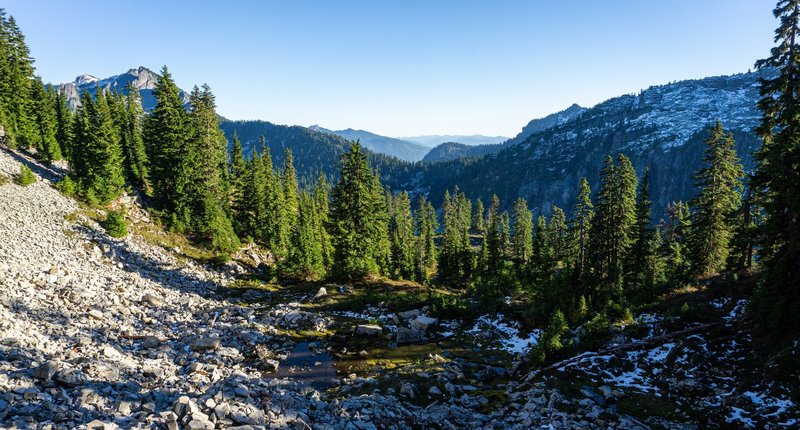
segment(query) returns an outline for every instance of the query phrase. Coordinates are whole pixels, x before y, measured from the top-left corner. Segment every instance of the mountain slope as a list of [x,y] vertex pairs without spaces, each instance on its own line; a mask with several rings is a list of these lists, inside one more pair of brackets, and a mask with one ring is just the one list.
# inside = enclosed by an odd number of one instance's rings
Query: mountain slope
[[431,150],[422,161],[428,162],[450,160],[465,157],[477,157],[498,152],[505,148],[519,143],[523,141],[533,134],[541,132],[551,128],[565,123],[579,117],[587,109],[575,104],[566,109],[549,115],[545,117],[531,120],[516,136],[501,143],[493,144],[486,144],[471,146],[463,145],[459,146],[449,142],[441,144]]
[[[232,142],[234,131],[238,134],[245,156],[249,158],[258,145],[259,139],[262,134],[265,138],[265,143],[269,147],[273,162],[275,166],[281,166],[285,159],[285,148],[292,149],[294,164],[298,175],[305,183],[314,182],[320,172],[325,173],[330,178],[337,175],[340,156],[349,150],[350,141],[340,136],[313,130],[309,127],[278,125],[265,121],[257,120],[235,121],[223,119],[220,126],[229,142]],[[374,166],[382,166],[387,169],[405,173],[410,165],[394,157],[365,150]]]
[[393,156],[406,161],[420,161],[428,153],[429,148],[414,142],[404,140],[375,134],[367,131],[350,129],[342,130],[329,130],[315,125],[308,128],[315,131],[337,135],[342,137],[350,141],[359,141],[366,148],[375,152]]
[[[124,73],[103,79],[97,78],[91,75],[85,74],[78,76],[73,82],[57,85],[57,90],[66,96],[68,105],[74,111],[80,104],[80,96],[85,90],[94,95],[98,87],[104,90],[126,94],[128,86],[132,85],[140,91],[143,108],[148,112],[155,107],[156,102],[153,92],[161,76],[145,67],[141,66],[136,69],[131,69]],[[181,89],[180,96],[186,105],[189,100],[188,94]]]
[[598,186],[597,174],[604,156],[624,153],[630,157],[639,173],[648,165],[651,170],[651,195],[657,215],[669,201],[691,198],[695,194],[691,176],[701,163],[708,126],[719,118],[726,128],[734,132],[737,150],[747,169],[752,166],[752,153],[761,144],[752,131],[760,116],[756,106],[759,73],[753,73],[685,81],[649,88],[636,95],[627,95],[611,99],[585,111],[579,116],[552,128],[532,134],[522,142],[477,160],[457,160],[421,167],[408,174],[385,173],[393,187],[429,193],[434,202],[439,202],[445,190],[457,185],[471,197],[487,199],[495,192],[507,206],[518,196],[525,197],[536,213],[549,213],[553,204],[567,209],[572,205],[580,178],[586,175],[594,191]]
[[501,145],[497,144],[493,145],[479,145],[471,146],[456,142],[445,142],[433,148],[427,153],[423,159],[424,162],[434,162],[452,160],[467,157],[479,157],[488,154],[495,153],[501,149]]

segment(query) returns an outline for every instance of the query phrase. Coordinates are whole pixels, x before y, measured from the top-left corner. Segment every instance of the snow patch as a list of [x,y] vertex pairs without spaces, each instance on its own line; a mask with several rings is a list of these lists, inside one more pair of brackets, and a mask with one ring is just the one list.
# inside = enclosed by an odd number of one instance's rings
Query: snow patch
[[519,325],[517,322],[505,322],[503,314],[498,314],[493,317],[488,315],[484,315],[478,318],[472,329],[466,332],[470,334],[478,334],[490,332],[497,336],[501,349],[513,354],[525,353],[538,344],[538,340],[541,333],[539,329],[534,330],[526,336],[520,336]]

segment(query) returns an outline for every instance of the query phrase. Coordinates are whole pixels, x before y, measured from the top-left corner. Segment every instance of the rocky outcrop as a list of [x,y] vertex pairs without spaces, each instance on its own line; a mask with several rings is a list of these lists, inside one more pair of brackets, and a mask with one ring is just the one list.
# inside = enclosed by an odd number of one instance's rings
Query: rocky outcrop
[[[157,85],[160,75],[145,67],[141,66],[127,71],[127,72],[104,79],[100,79],[91,75],[85,74],[79,76],[72,82],[57,85],[57,90],[65,96],[68,105],[73,111],[81,105],[80,97],[83,92],[87,91],[94,96],[97,90],[101,89],[105,91],[116,92],[127,94],[130,87],[138,89],[140,93],[144,110],[149,112],[155,107],[156,101],[153,92]],[[188,94],[180,90],[180,95],[185,105],[189,102]]]

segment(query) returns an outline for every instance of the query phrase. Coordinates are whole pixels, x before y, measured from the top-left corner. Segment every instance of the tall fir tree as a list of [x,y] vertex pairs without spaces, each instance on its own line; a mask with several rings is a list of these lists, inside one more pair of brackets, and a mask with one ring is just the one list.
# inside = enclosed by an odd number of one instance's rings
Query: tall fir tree
[[236,130],[234,130],[231,146],[230,165],[231,189],[230,202],[232,208],[234,229],[240,237],[246,237],[249,233],[246,227],[246,216],[245,187],[248,171],[247,163],[245,159],[243,149]]
[[291,239],[291,244],[287,261],[288,272],[294,276],[306,280],[315,280],[324,276],[325,272],[324,259],[322,245],[319,239],[317,227],[317,211],[315,201],[309,193],[304,191],[298,195],[298,208],[297,221]]
[[380,273],[379,243],[386,232],[380,232],[381,224],[380,215],[376,211],[384,200],[383,193],[377,194],[374,183],[374,176],[368,164],[367,157],[359,143],[353,142],[350,147],[350,151],[344,154],[341,159],[339,180],[333,188],[332,195],[329,229],[334,247],[334,258],[333,271],[336,276],[347,278],[359,278]]
[[64,95],[56,91],[55,94],[54,106],[56,125],[56,140],[60,146],[64,158],[69,159],[70,153],[73,143],[73,126],[74,114],[68,107],[66,99]]
[[757,131],[763,141],[762,147],[756,154],[757,167],[753,183],[762,201],[766,217],[761,228],[759,251],[764,272],[753,302],[754,313],[760,325],[773,337],[797,338],[800,334],[800,197],[800,89],[800,0],[779,0],[773,15],[781,21],[775,33],[775,46],[768,58],[758,61],[755,66],[760,69],[777,69],[777,76],[762,79],[760,88],[761,98],[758,105],[763,115]]
[[104,91],[98,91],[93,102],[89,96],[84,97],[84,101],[88,104],[86,108],[86,118],[88,129],[82,144],[87,148],[82,153],[86,156],[82,164],[86,167],[85,176],[81,177],[79,182],[88,201],[95,203],[108,203],[119,195],[124,185],[122,162],[123,156],[119,141],[119,136],[113,122],[112,115]]
[[569,252],[568,245],[568,227],[565,212],[560,207],[553,205],[552,207],[550,219],[548,223],[548,242],[552,250],[554,264],[563,263],[567,257]]
[[392,274],[395,278],[414,280],[416,274],[414,262],[416,240],[414,236],[414,224],[411,211],[411,202],[408,193],[405,191],[397,194],[394,198],[391,210],[392,215],[389,226],[391,242],[391,248]]
[[6,141],[12,146],[34,146],[37,133],[33,114],[35,108],[31,101],[30,93],[34,78],[33,60],[24,37],[13,16],[5,17],[5,11],[0,9],[0,28],[2,32],[4,59],[0,76],[0,104],[2,104],[6,123]]
[[699,170],[695,176],[695,183],[700,192],[690,204],[692,208],[692,228],[690,238],[690,248],[694,274],[703,275],[717,273],[723,269],[727,259],[730,241],[734,230],[732,219],[741,202],[743,168],[735,152],[732,132],[727,134],[718,120],[705,143],[707,146],[704,159],[705,166]]
[[283,212],[284,230],[288,230],[297,224],[297,219],[299,212],[299,188],[297,176],[294,164],[292,151],[288,147],[285,149],[284,164],[281,179],[281,184],[283,193]]
[[525,199],[521,197],[514,202],[512,211],[513,215],[514,225],[512,236],[512,258],[518,265],[523,266],[531,259],[533,251],[532,243],[533,239],[533,217]]
[[46,88],[38,77],[31,84],[30,106],[32,107],[31,117],[36,131],[31,133],[30,138],[36,141],[29,142],[39,151],[41,159],[49,161],[60,160],[62,157],[61,147],[57,139],[58,125],[56,115],[56,103],[54,91],[48,86]]
[[666,268],[666,281],[674,286],[680,286],[689,280],[690,276],[691,263],[689,257],[688,245],[691,228],[691,221],[689,207],[685,202],[680,201],[668,204],[665,210],[667,216],[667,220],[661,223],[660,228],[664,236],[662,255],[664,255]]
[[663,271],[660,252],[661,244],[660,234],[652,227],[651,210],[652,204],[649,195],[649,169],[646,168],[641,181],[636,204],[636,219],[633,231],[633,242],[628,257],[626,275],[626,293],[629,298],[635,297],[650,300],[654,298],[657,285],[661,280]]
[[153,93],[156,100],[156,105],[144,123],[144,141],[147,154],[149,174],[154,196],[158,205],[169,215],[176,211],[178,205],[185,197],[179,189],[179,180],[188,176],[186,160],[187,156],[187,140],[190,135],[189,118],[179,94],[179,89],[175,84],[166,66],[161,69],[161,76]]
[[477,200],[473,208],[471,223],[471,227],[474,232],[478,234],[485,234],[485,210],[484,205],[481,199],[477,199]]
[[236,251],[240,245],[229,217],[228,201],[227,142],[222,131],[219,127],[219,118],[215,110],[215,99],[208,85],[203,85],[202,89],[194,88],[190,100],[190,128],[193,132],[188,142],[187,156],[184,162],[191,184],[184,185],[183,189],[187,194],[191,212],[192,228],[207,237],[212,249],[224,253],[231,253]]
[[[746,188],[742,202],[733,219],[734,231],[730,243],[730,249],[726,266],[726,271],[730,273],[735,273],[748,272],[752,270],[755,253],[756,242],[758,233],[758,227],[763,221],[763,216],[759,199],[752,186],[748,184]],[[752,179],[748,182],[753,183]]]
[[125,157],[125,169],[127,180],[147,193],[151,192],[148,170],[148,161],[143,136],[143,126],[145,115],[141,102],[140,90],[129,84],[128,93],[123,102],[122,146]]
[[416,279],[421,282],[428,281],[430,272],[435,268],[437,258],[437,250],[435,242],[435,238],[438,227],[436,212],[432,204],[422,194],[418,199],[417,208],[415,212],[415,223],[417,234],[417,240],[415,262]]
[[602,301],[613,300],[620,302],[623,298],[623,286],[624,262],[633,237],[633,228],[636,218],[635,208],[636,204],[637,180],[635,172],[628,158],[619,153],[617,163],[608,155],[600,172],[601,185],[597,195],[596,210],[590,235],[591,260],[597,285],[593,294]]
[[484,278],[488,280],[498,278],[501,272],[504,255],[504,245],[500,207],[500,199],[494,194],[488,211],[487,229],[484,241],[486,248],[486,252],[485,259],[481,263]]
[[573,215],[571,226],[574,254],[574,271],[573,282],[576,283],[582,279],[586,271],[589,242],[589,233],[591,229],[592,221],[594,214],[594,208],[591,199],[591,190],[587,179],[583,177],[580,182],[577,199],[573,209]]
[[330,235],[328,231],[330,207],[330,189],[325,175],[321,171],[314,189],[313,195],[315,214],[316,212],[315,223],[317,239],[320,244],[324,269],[329,270],[333,263],[333,247]]

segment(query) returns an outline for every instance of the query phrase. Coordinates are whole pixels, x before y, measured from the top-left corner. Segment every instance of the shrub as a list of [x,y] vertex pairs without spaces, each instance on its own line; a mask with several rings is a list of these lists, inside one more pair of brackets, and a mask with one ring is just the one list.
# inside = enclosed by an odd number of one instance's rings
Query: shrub
[[21,165],[20,169],[20,173],[16,177],[16,183],[21,186],[27,186],[32,184],[36,182],[36,176],[27,165]]
[[56,184],[56,188],[66,195],[72,197],[76,196],[78,192],[78,184],[71,176],[67,175],[64,179]]
[[116,211],[109,211],[106,216],[106,219],[103,224],[109,235],[116,238],[127,236],[128,232],[124,209]]

